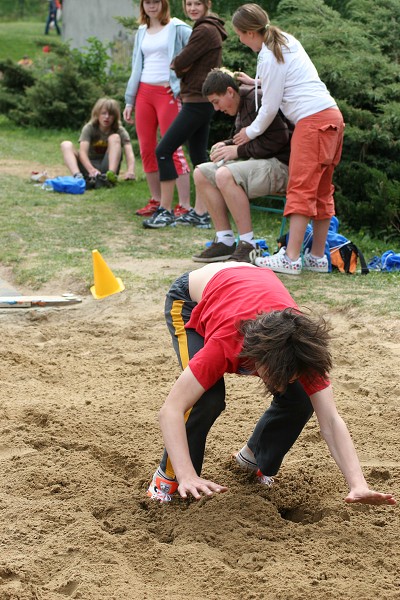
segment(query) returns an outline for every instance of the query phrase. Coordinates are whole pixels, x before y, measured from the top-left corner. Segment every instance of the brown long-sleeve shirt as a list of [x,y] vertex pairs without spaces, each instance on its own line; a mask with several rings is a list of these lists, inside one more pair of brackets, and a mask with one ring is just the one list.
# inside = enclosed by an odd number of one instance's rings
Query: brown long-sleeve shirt
[[[290,141],[292,129],[282,115],[278,113],[272,123],[261,135],[246,143],[238,146],[238,159],[244,159],[253,158],[257,159],[262,158],[270,158],[274,157],[287,165],[289,161],[290,149]],[[250,125],[257,115],[255,100],[255,91],[254,87],[244,85],[239,87],[240,101],[239,107],[234,126],[234,133],[238,133],[241,129]],[[261,90],[259,94],[258,106],[261,106]],[[226,145],[233,144],[232,140],[225,140]]]
[[194,25],[193,30],[188,43],[183,49],[175,58],[171,66],[175,71],[177,76],[181,78],[181,90],[180,95],[183,102],[209,102],[202,94],[202,86],[205,79],[208,74],[213,68],[217,68],[221,66],[222,58],[222,43],[226,39],[227,34],[223,26],[224,22],[216,16],[210,15],[197,20]]

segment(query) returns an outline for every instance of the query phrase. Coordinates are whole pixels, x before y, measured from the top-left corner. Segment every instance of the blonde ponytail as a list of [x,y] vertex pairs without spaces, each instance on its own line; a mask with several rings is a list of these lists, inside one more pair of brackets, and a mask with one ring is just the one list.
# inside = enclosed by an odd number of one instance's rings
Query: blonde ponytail
[[236,29],[244,33],[252,31],[262,35],[264,43],[273,54],[278,62],[282,63],[284,62],[282,46],[287,47],[287,40],[282,31],[277,27],[270,24],[268,14],[259,5],[250,3],[240,6],[235,12],[232,18],[232,23]]

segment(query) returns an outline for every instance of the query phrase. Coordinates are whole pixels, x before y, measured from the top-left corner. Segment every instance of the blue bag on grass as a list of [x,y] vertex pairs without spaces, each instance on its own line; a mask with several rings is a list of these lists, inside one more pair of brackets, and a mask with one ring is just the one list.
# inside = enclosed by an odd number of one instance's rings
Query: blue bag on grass
[[389,250],[384,252],[381,257],[377,256],[374,256],[369,263],[368,266],[371,270],[388,272],[400,270],[400,254],[398,253],[396,254],[393,250]]
[[59,192],[71,194],[83,194],[86,189],[86,181],[82,178],[76,178],[72,176],[61,176],[51,179],[47,179],[43,185],[44,189],[50,190],[51,189],[56,192]]
[[393,250],[389,250],[382,254],[382,271],[389,271],[400,270],[400,254],[396,254]]
[[[361,274],[368,274],[369,270],[367,266],[363,255],[359,248],[344,236],[338,233],[339,225],[339,221],[336,216],[332,216],[330,223],[325,246],[325,255],[328,261],[328,273],[336,269],[343,273],[348,273],[352,274],[356,273],[358,261],[360,261],[361,269]],[[306,249],[311,250],[313,233],[312,225],[308,223],[303,242],[303,253]],[[278,239],[278,247],[287,246],[289,235],[288,233]]]

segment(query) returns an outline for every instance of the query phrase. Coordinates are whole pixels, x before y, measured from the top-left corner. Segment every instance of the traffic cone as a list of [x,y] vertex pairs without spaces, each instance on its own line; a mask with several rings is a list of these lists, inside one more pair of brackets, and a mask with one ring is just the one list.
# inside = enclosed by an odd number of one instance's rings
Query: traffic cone
[[95,299],[101,299],[113,294],[123,291],[126,288],[120,278],[115,277],[111,270],[100,254],[97,249],[92,250],[94,278],[94,285],[89,289]]

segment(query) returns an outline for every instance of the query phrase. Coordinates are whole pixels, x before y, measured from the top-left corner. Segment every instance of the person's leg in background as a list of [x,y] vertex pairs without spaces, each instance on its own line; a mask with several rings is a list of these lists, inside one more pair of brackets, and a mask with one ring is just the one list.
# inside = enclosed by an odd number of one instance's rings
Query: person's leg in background
[[213,223],[216,233],[215,238],[211,245],[201,252],[191,257],[196,262],[209,263],[229,260],[236,248],[235,238],[232,230],[226,203],[220,189],[216,186],[216,175],[219,169],[213,162],[206,162],[197,166],[194,172],[194,180],[196,188],[196,196],[201,197],[203,203]]
[[[189,211],[190,205],[190,169],[181,145],[185,142],[184,138],[181,144],[180,142],[172,152],[172,159],[175,169],[174,173],[175,177],[171,184],[171,189],[168,191],[171,195],[171,204],[169,210],[171,210],[175,183],[177,188],[179,201],[179,206]],[[182,105],[179,99],[175,99],[172,104],[171,97],[173,100],[172,92],[167,88],[163,88],[164,96],[164,102],[160,103],[160,107],[158,115],[160,126],[161,139],[160,144],[168,133],[171,127],[182,111]],[[160,182],[161,195],[160,206],[164,208],[163,199],[165,192],[163,189],[163,181]],[[158,145],[156,149],[157,164],[159,165],[157,151],[158,153]],[[162,179],[161,172],[160,179]]]
[[[182,109],[161,139],[156,149],[156,153],[160,176],[161,194],[160,206],[153,216],[143,221],[143,227],[151,229],[158,229],[171,225],[175,225],[175,215],[172,209],[175,185],[179,171],[182,169],[184,163],[179,159],[179,151],[187,136],[187,132],[189,125],[185,120],[184,111],[184,107]],[[177,207],[180,215],[189,211],[190,207],[190,196],[184,204]],[[188,182],[188,191],[190,194],[190,176],[187,172]]]
[[339,111],[334,110],[331,114],[331,121],[333,121],[328,128],[325,127],[321,135],[320,154],[319,158],[323,167],[323,171],[319,183],[317,194],[318,201],[317,206],[317,215],[313,222],[313,241],[311,251],[311,255],[318,257],[323,257],[325,250],[325,246],[331,218],[335,214],[334,197],[334,186],[332,182],[333,178],[334,170],[339,163],[341,158],[343,145],[344,127],[343,117]]
[[183,103],[182,109],[161,140],[157,147],[156,152],[160,173],[162,195],[161,206],[170,211],[172,205],[171,188],[171,182],[176,176],[176,162],[173,161],[173,152],[187,140],[188,142],[189,152],[193,167],[207,159],[207,146],[210,117],[214,111],[212,105],[208,103]]
[[[143,166],[151,195],[151,199],[145,207],[135,212],[140,216],[151,216],[159,209],[161,198],[161,191],[158,167],[155,151],[157,144],[157,132],[159,127],[161,135],[167,130],[169,125],[178,113],[179,109],[179,104],[177,100],[171,101],[171,96],[163,86],[155,86],[147,84],[140,84],[136,104],[135,116],[136,126]],[[190,205],[190,181],[189,168],[181,148],[176,152],[176,159],[181,175],[178,179],[177,185],[179,201]]]
[[320,168],[318,164],[318,129],[312,124],[312,116],[301,120],[296,124],[291,141],[291,152],[289,164],[289,178],[286,196],[285,216],[290,217],[289,232],[289,238],[284,257],[295,263],[300,262],[298,272],[301,273],[301,261],[300,254],[308,221],[316,215],[316,193],[318,186]]
[[[160,208],[164,209],[168,215],[171,211],[173,199],[173,182],[176,175],[176,166],[172,159],[174,149],[181,145],[187,140],[193,167],[207,159],[207,146],[210,121],[214,111],[212,105],[208,103],[183,103],[181,111],[157,146],[156,153],[160,172],[161,188],[161,201]],[[192,224],[201,227],[210,228],[210,222],[205,206],[196,194],[196,201],[194,209],[190,209],[188,213],[179,215],[177,220],[178,224],[188,225]],[[146,226],[153,227],[158,227],[158,220],[163,219],[163,215],[153,222],[148,221]]]
[[157,143],[157,132],[158,126],[157,113],[153,101],[157,86],[153,86],[146,84],[140,84],[136,100],[135,111],[135,121],[136,131],[138,139],[143,168],[151,196],[149,204],[152,200],[157,209],[160,199],[160,189],[158,167],[155,155],[155,150]]
[[254,238],[249,200],[265,195],[285,193],[288,179],[288,169],[286,165],[275,158],[264,159],[235,160],[219,168],[216,173],[216,184],[223,197],[229,212],[237,228],[241,250],[235,253],[240,260],[250,261],[249,255],[250,247],[256,248],[256,242]]
[[[251,174],[251,168],[256,161],[249,160],[247,161],[234,161],[231,167],[240,166],[249,169],[248,173],[239,180],[242,185],[238,184],[234,177],[229,164],[225,166],[221,166],[216,173],[216,184],[222,195],[227,208],[236,226],[239,239],[235,251],[228,260],[242,262],[251,262],[257,256],[261,255],[261,251],[256,243],[253,230],[248,191]],[[235,237],[232,230],[230,238],[225,238],[225,243],[231,244],[235,242]],[[267,161],[265,161],[265,169],[267,172]],[[217,229],[217,238],[219,233]]]
[[[173,192],[176,178],[182,169],[182,164],[180,152],[177,153],[187,139],[187,133],[190,126],[187,120],[185,106],[183,105],[173,122],[167,127],[156,149],[156,155],[159,168],[161,185],[161,202],[160,206],[166,210],[171,211],[173,200]],[[190,202],[185,204],[185,207],[190,207]]]
[[45,28],[45,35],[48,35],[49,33],[50,24],[52,19],[51,20],[51,15],[50,10],[46,21]]
[[[329,109],[300,120],[296,125],[292,139],[286,207],[290,214],[290,233],[286,253],[291,260],[297,260],[300,254],[306,227],[310,218],[317,218],[321,231],[317,233],[316,241],[311,249],[311,253],[321,257],[324,255],[326,236],[329,226],[329,219],[334,213],[334,206],[332,178],[335,165],[339,163],[343,141],[343,119],[339,110],[333,109]],[[321,210],[321,202],[324,207],[324,215]]]
[[108,147],[107,152],[108,156],[109,170],[113,171],[114,173],[118,172],[122,157],[122,152],[121,139],[118,133],[110,135],[108,139]]
[[53,20],[54,22],[54,26],[56,30],[58,35],[61,35],[61,31],[57,21],[57,9],[55,9],[54,14]]
[[78,164],[78,154],[74,147],[73,143],[68,140],[64,140],[60,146],[64,161],[65,164],[73,176],[79,176],[79,174],[83,174]]
[[190,132],[187,138],[189,153],[190,158],[194,168],[198,165],[209,160],[208,155],[208,144],[210,127],[211,121],[215,112],[212,104],[208,102],[206,103],[186,103],[185,105],[191,124]]
[[[215,112],[211,103],[185,103],[185,107],[188,112],[188,117],[191,123],[191,132],[187,139],[189,154],[194,170],[199,164],[209,161],[208,150],[208,144],[211,121]],[[207,209],[205,204],[202,200],[201,196],[196,193],[194,209],[192,217],[207,215]],[[196,217],[194,220],[197,221]]]
[[[251,262],[262,253],[255,241],[252,226],[249,198],[256,198],[265,194],[280,193],[285,192],[287,181],[287,166],[276,159],[255,159],[230,161],[219,168],[212,162],[203,163],[195,169],[194,176],[197,194],[202,197],[211,216],[216,232],[216,237],[211,246],[199,254],[192,257],[195,262],[214,262],[218,260],[234,260],[242,262]],[[235,242],[235,234],[231,227],[230,214],[236,226],[239,239],[237,248]]]
[[118,176],[122,159],[122,150],[121,139],[118,133],[109,135],[107,151],[101,165],[101,173],[106,175],[107,182],[112,186],[116,184],[118,180]]
[[196,190],[196,196],[200,197],[206,209],[210,215],[216,231],[220,231],[231,228],[228,210],[224,197],[216,182],[217,173],[223,167],[218,167],[212,162],[206,162],[197,166],[194,172],[194,179]]
[[45,35],[48,35],[49,33],[50,25],[53,20],[53,16],[54,12],[53,4],[50,0],[49,3],[49,9],[47,18],[45,26]]

